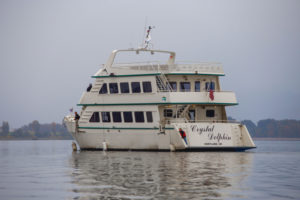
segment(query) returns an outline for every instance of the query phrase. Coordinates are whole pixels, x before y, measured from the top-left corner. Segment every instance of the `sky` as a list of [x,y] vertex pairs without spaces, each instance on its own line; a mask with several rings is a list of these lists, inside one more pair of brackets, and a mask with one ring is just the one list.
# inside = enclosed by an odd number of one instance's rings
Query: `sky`
[[265,118],[282,119],[295,119],[300,120],[300,77],[300,0],[294,0],[150,0],[41,0],[0,0],[0,123],[7,120],[12,128],[17,128],[36,120],[41,123],[62,122],[63,117],[68,114],[71,107],[78,111],[81,109],[76,105],[88,84],[93,82],[92,77],[106,61],[112,50],[136,47],[142,42],[145,23],[156,26],[152,33],[152,42],[155,49],[175,51],[177,60],[185,60],[203,62],[222,62],[226,76],[221,77],[221,88],[226,91],[235,91],[239,106],[226,107],[228,115],[239,120],[249,119],[255,122]]

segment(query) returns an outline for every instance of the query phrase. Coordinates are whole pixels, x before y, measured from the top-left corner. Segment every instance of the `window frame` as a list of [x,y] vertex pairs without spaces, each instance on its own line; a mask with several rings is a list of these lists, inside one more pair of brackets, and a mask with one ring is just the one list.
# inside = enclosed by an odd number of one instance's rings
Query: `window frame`
[[[214,118],[215,116],[215,110],[213,109],[207,109],[206,112],[206,117],[209,118]],[[212,115],[211,115],[207,113],[212,112]]]
[[[99,94],[107,94],[108,92],[107,83],[103,83],[101,89],[99,90]],[[104,91],[103,92],[103,90],[104,90]]]
[[[163,112],[163,116],[168,118],[173,117],[173,109],[164,109]],[[169,115],[170,115],[170,116],[169,117]]]
[[[90,123],[100,123],[100,116],[98,110],[97,112],[93,112],[93,113],[89,120]],[[98,117],[98,121],[97,119]]]
[[[144,113],[143,111],[134,111],[134,116],[136,124],[137,123],[144,123],[145,122],[145,118]],[[139,114],[142,113],[142,115],[138,116],[136,115]],[[141,121],[138,117],[143,117],[140,119],[142,119]],[[140,120],[137,120],[138,119]]]
[[[123,115],[124,123],[133,123],[133,116],[131,111],[123,111]],[[129,119],[127,117],[129,116],[125,116],[125,113],[129,113],[128,114],[130,113],[131,120],[127,120]]]
[[[177,86],[177,82],[175,81],[171,81],[170,83],[169,81],[170,87],[171,85],[172,90],[176,92],[178,88]],[[175,84],[175,88],[173,87],[174,85],[172,84]]]
[[[111,117],[110,112],[104,111],[102,111],[101,114],[102,122],[105,123],[111,123]],[[107,117],[108,115],[108,121],[104,120],[105,118],[104,113],[108,113]]]
[[[131,89],[132,93],[141,93],[141,86],[140,82],[131,82]],[[138,84],[138,87],[134,88],[133,86],[134,84]],[[140,89],[137,91],[133,90],[135,89],[138,88]]]
[[[119,92],[118,83],[116,82],[111,82],[113,83],[109,83],[109,90],[110,94],[118,94]],[[110,86],[113,86],[111,85],[117,86],[115,88]]]
[[[190,92],[191,90],[191,82],[180,82],[180,92]],[[182,88],[182,85],[183,87],[185,83],[188,83],[189,87],[188,91],[186,88]]]
[[[143,93],[152,93],[152,85],[151,81],[143,81],[142,83]],[[145,88],[147,88],[147,86],[148,86],[148,89],[145,90]],[[150,84],[149,85],[144,85],[146,84]]]
[[[122,119],[121,112],[119,111],[112,111],[112,120],[113,118],[112,122],[117,123],[122,123]],[[116,114],[119,114],[119,117],[118,115],[116,119]],[[120,120],[117,120],[118,119]]]
[[[195,92],[201,92],[201,82],[199,81],[195,81],[195,83],[194,88]],[[196,87],[198,84],[199,87],[198,88]]]
[[[152,111],[146,111],[146,119],[147,123],[153,123],[153,116]],[[149,114],[150,114],[150,115],[149,116]]]
[[[126,94],[130,93],[130,87],[128,82],[120,82],[120,91],[122,94]],[[123,84],[123,86],[127,84],[128,89],[127,87],[128,91],[129,92],[124,92],[123,89],[124,91],[124,87],[122,87]],[[125,87],[125,89],[126,89],[126,88]]]

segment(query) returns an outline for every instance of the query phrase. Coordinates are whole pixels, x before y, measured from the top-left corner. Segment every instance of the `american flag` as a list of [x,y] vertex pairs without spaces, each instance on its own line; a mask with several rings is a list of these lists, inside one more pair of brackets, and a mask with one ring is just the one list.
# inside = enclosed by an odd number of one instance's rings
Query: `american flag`
[[214,99],[214,93],[213,89],[210,89],[209,94],[210,99],[213,101]]

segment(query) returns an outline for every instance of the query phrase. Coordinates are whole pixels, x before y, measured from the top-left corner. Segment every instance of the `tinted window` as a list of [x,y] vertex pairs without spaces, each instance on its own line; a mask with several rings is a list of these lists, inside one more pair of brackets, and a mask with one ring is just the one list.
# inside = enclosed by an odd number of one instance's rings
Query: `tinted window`
[[190,87],[190,82],[180,82],[180,91],[185,92],[189,92],[191,88]]
[[132,89],[132,93],[140,93],[141,92],[140,83],[141,82],[132,82],[131,85]]
[[171,109],[164,109],[164,117],[172,117],[173,115],[173,110]]
[[170,85],[173,91],[177,91],[177,82],[169,82]]
[[210,87],[214,92],[215,88],[215,83],[213,82],[210,83]]
[[196,81],[195,84],[195,92],[200,92],[200,81]]
[[142,112],[134,112],[135,116],[135,121],[138,122],[144,122],[145,121],[144,118],[144,113]]
[[107,85],[108,84],[104,83],[101,88],[99,92],[99,94],[106,94],[108,92],[107,89]]
[[123,112],[124,123],[125,122],[133,122],[132,112]]
[[104,122],[111,122],[110,115],[110,113],[108,112],[101,112],[102,120]]
[[118,84],[116,83],[109,83],[109,89],[111,94],[118,93]]
[[210,89],[215,90],[215,83],[213,82],[207,82],[206,81],[205,88],[208,92]]
[[90,122],[100,122],[100,119],[99,112],[94,112],[89,121]]
[[206,82],[205,85],[205,90],[208,91],[210,90],[210,82]]
[[144,93],[148,93],[152,92],[151,82],[142,82],[143,86],[143,91]]
[[113,122],[121,122],[122,121],[121,118],[121,113],[119,112],[112,112],[113,120]]
[[195,110],[189,110],[188,114],[191,121],[194,121],[195,119],[195,113],[196,115]]
[[215,110],[206,110],[206,117],[214,117],[215,115]]
[[147,122],[153,122],[153,119],[152,112],[149,111],[147,112],[146,113]]
[[121,93],[129,93],[129,83],[125,82],[121,82],[123,83],[120,83]]

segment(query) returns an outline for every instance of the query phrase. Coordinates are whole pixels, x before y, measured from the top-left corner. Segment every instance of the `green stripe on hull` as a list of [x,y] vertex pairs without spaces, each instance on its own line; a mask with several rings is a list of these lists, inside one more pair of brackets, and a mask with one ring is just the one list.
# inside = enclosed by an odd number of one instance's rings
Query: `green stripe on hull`
[[107,104],[77,104],[77,106],[114,106],[131,105],[172,105],[181,104],[185,105],[188,104],[205,105],[238,105],[238,103],[223,103],[205,102],[174,102],[170,103],[164,102],[157,102],[155,103],[125,103]]
[[[115,129],[130,130],[159,130],[159,128],[155,127],[148,128],[138,127],[77,127],[80,129]],[[171,128],[172,127],[168,128],[165,128],[165,130],[172,130],[175,128]]]

